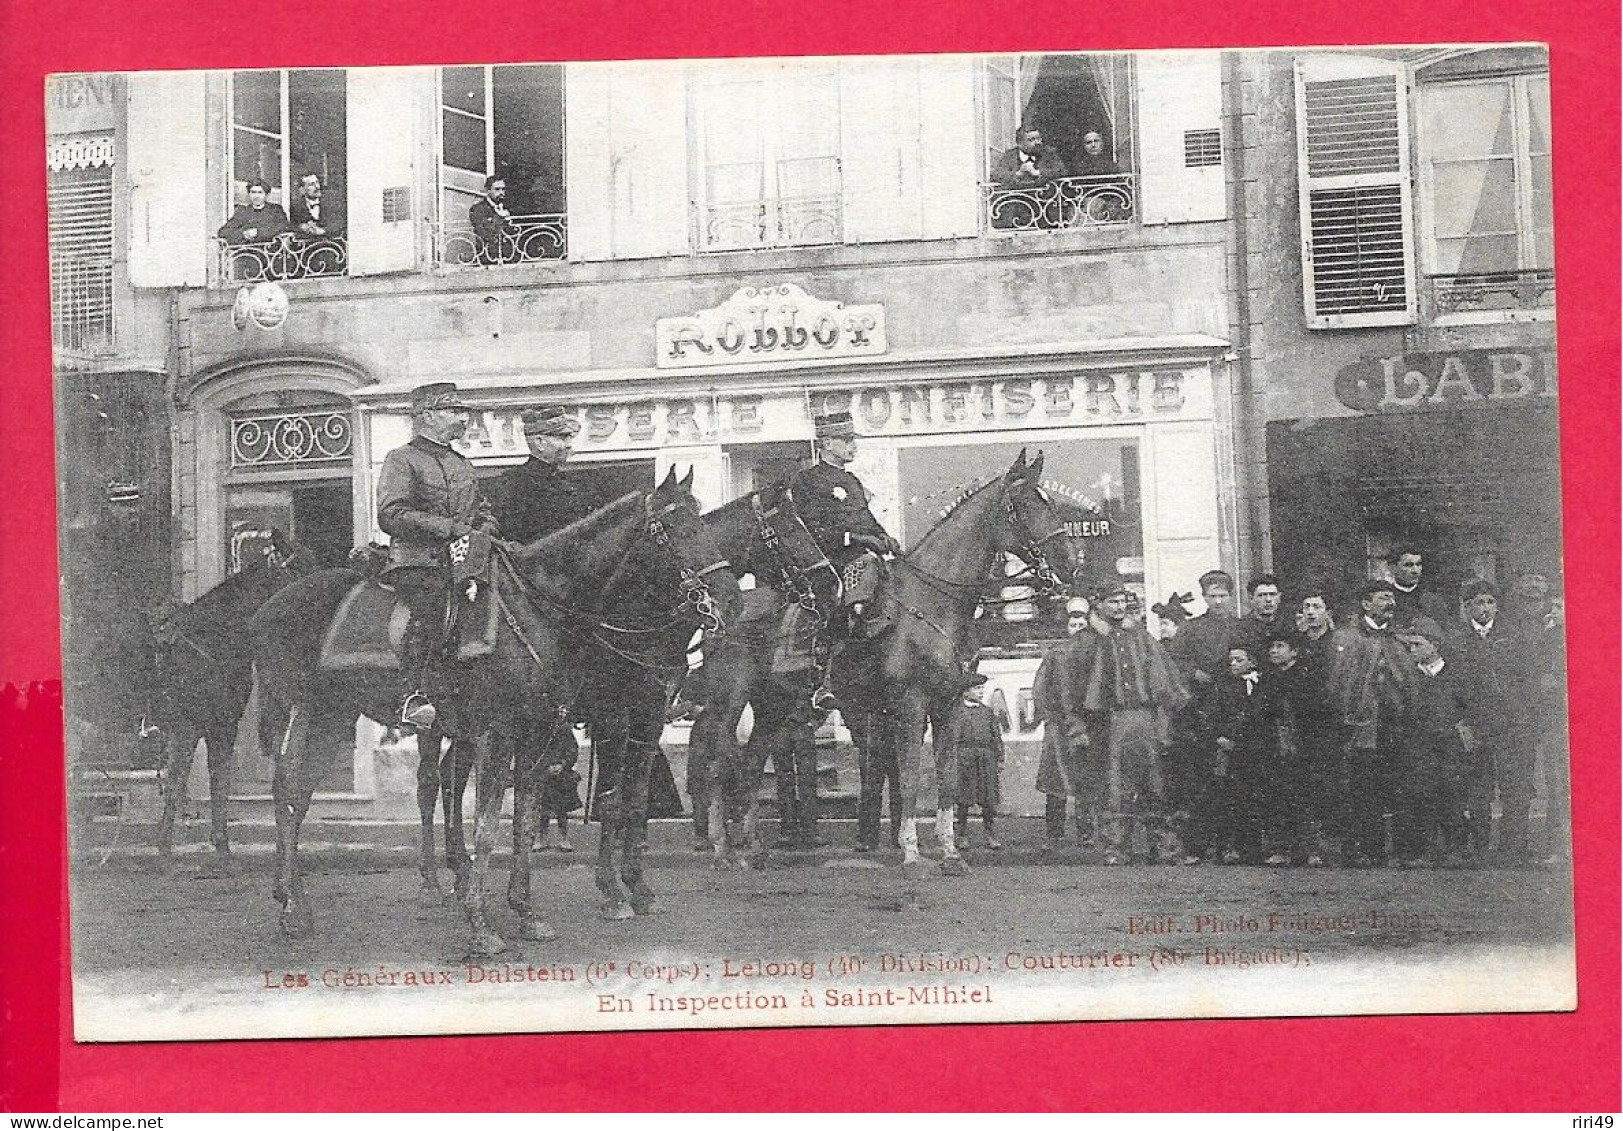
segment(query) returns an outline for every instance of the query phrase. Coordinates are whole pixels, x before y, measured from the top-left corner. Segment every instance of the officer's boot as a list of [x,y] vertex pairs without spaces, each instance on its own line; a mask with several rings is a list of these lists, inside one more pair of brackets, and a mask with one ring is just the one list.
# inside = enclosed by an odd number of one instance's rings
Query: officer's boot
[[428,695],[427,690],[437,646],[432,628],[422,623],[415,613],[408,622],[402,639],[402,678],[404,693],[399,721],[401,728],[419,732],[431,729],[437,718],[437,710]]

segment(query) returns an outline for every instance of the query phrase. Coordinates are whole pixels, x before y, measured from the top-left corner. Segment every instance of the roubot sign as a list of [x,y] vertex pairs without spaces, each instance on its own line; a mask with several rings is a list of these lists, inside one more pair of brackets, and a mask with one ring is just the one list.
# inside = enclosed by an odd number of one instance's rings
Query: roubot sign
[[883,355],[887,350],[883,305],[872,304],[850,306],[813,297],[791,283],[761,287],[743,287],[720,306],[689,316],[660,319],[656,324],[656,366],[662,368],[733,365],[804,359]]
[[1467,350],[1448,352],[1406,354],[1386,358],[1364,359],[1337,372],[1334,393],[1343,405],[1362,413],[1382,413],[1458,407],[1490,402],[1553,401],[1557,394],[1554,352],[1499,350]]

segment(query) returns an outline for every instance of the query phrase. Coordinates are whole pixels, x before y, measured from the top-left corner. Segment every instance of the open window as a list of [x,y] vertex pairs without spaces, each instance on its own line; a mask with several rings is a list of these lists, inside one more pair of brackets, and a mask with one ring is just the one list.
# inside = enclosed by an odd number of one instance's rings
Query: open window
[[346,75],[343,70],[234,71],[230,76],[231,134],[231,183],[227,222],[218,231],[223,279],[230,282],[343,275],[348,267],[346,208],[347,178]]
[[842,240],[841,191],[840,81],[837,64],[798,61],[712,64],[700,71],[693,94],[700,156],[695,169],[697,246],[704,252],[830,244]]
[[564,151],[564,70],[559,64],[451,67],[440,69],[440,218],[438,248],[442,264],[491,266],[563,259],[568,249]]
[[1026,231],[1126,224],[1136,218],[1136,153],[1133,57],[1123,54],[994,56],[986,61],[983,103],[985,113],[984,196],[987,227],[994,231]]
[[1549,82],[1542,51],[1503,49],[1460,56],[1423,69],[1417,73],[1423,266],[1427,292],[1434,315],[1500,318],[1554,313],[1554,283]]

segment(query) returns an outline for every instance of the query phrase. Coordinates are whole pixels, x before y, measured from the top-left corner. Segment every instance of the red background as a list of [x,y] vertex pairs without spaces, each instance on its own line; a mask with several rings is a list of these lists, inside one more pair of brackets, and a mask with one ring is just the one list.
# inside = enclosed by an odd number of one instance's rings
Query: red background
[[0,680],[58,679],[42,77],[50,71],[517,61],[533,59],[1165,47],[1186,46],[1541,40],[1551,43],[1568,600],[1580,1007],[1576,1014],[747,1032],[77,1047],[70,1040],[60,731],[0,773],[0,1109],[83,1111],[390,1109],[414,1110],[991,1108],[1618,1111],[1619,1103],[1618,383],[1619,9],[1610,3],[1531,4],[1518,0],[1340,2],[1311,12],[1300,0],[1153,7],[1148,4],[995,6],[959,0],[824,0],[808,5],[760,0],[624,0],[613,8],[575,0],[520,5],[398,0],[388,3],[185,0],[0,0],[3,205],[0,220],[0,620]]

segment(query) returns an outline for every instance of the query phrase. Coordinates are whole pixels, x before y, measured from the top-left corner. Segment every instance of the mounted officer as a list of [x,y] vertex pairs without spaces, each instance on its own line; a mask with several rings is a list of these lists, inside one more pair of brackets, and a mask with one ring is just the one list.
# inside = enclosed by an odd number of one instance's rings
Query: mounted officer
[[[877,520],[868,505],[871,495],[858,478],[846,469],[856,457],[856,434],[850,412],[840,411],[814,416],[814,433],[817,450],[816,461],[790,478],[789,493],[795,510],[812,537],[840,575],[839,609],[828,620],[837,646],[850,633],[852,622],[861,620],[867,603],[876,595],[883,568],[882,558],[900,552],[900,546]],[[837,705],[828,684],[826,668],[824,681],[812,698],[814,705],[825,710]],[[827,608],[834,606],[835,594],[818,593]]]
[[525,410],[521,416],[529,459],[501,473],[492,489],[504,538],[526,544],[567,526],[594,510],[594,500],[564,469],[580,424],[559,405]]
[[[445,647],[452,544],[467,540],[476,557],[486,555],[499,527],[469,461],[450,446],[467,430],[470,410],[452,382],[436,382],[413,389],[411,396],[413,439],[385,456],[377,488],[378,525],[390,538],[389,563],[382,576],[411,611],[402,644],[403,698],[399,721],[402,726],[419,730],[432,726],[438,714],[427,693]],[[483,548],[470,545],[481,539],[487,543]]]

